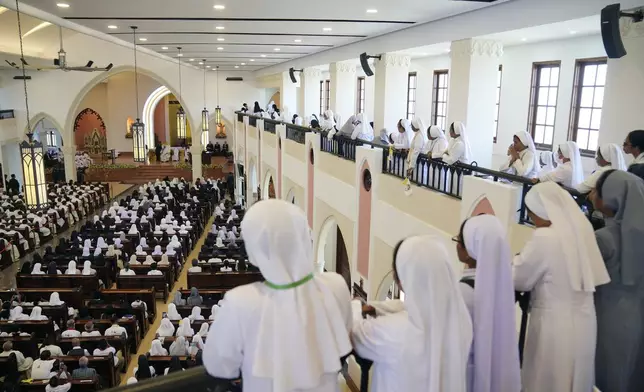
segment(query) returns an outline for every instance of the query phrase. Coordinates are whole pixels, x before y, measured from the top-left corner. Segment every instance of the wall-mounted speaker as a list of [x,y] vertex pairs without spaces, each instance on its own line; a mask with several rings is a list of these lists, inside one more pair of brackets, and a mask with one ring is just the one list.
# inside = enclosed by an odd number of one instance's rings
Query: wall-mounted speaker
[[303,70],[301,69],[294,69],[292,66],[289,70],[289,75],[291,80],[293,84],[297,83],[297,80],[295,76],[295,72],[303,72]]
[[367,77],[373,76],[374,74],[368,62],[368,59],[373,58],[381,59],[381,56],[371,56],[366,54],[368,53],[362,53],[360,56],[360,61],[362,68],[364,72]]
[[634,23],[641,22],[644,18],[643,10],[639,10],[633,13],[629,13],[621,12],[620,5],[621,4],[617,3],[605,7],[601,12],[601,29],[604,46],[608,57],[615,59],[621,58],[627,54],[625,47],[624,47],[620,32],[620,27],[619,22],[621,17],[628,17],[632,18]]

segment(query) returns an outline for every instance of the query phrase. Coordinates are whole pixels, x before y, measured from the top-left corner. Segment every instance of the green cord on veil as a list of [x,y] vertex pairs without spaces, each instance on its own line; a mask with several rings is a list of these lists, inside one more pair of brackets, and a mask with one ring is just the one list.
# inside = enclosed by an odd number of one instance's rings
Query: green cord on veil
[[272,282],[267,281],[263,282],[269,287],[276,290],[287,290],[295,288],[304,284],[312,279],[313,279],[314,275],[315,274],[311,273],[310,274],[299,280],[291,283],[281,285],[272,283]]

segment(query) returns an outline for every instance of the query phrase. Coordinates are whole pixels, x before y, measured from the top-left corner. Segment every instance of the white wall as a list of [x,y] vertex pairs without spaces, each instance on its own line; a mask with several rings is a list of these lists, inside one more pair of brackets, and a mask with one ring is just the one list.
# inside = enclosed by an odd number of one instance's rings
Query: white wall
[[48,147],[47,140],[47,132],[53,130],[55,134],[56,140],[56,148],[62,148],[62,138],[60,132],[55,125],[48,118],[44,118],[35,125],[33,131],[35,140],[39,140],[43,145],[45,149]]

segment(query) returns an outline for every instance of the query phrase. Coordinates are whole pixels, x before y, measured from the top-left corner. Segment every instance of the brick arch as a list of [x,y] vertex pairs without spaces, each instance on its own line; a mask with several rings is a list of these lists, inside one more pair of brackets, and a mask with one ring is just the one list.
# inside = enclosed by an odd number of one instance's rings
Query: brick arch
[[75,143],[78,148],[84,148],[85,141],[85,137],[90,135],[96,128],[102,138],[106,136],[106,127],[103,119],[100,114],[91,108],[85,108],[77,115],[74,124],[73,133],[74,131],[74,139]]

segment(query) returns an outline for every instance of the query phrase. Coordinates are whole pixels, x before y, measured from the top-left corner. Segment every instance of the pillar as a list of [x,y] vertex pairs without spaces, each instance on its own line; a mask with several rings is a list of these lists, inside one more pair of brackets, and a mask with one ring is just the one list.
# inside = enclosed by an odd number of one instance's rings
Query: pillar
[[281,105],[280,109],[284,114],[288,116],[287,118],[289,121],[293,113],[298,113],[298,107],[297,103],[298,99],[297,94],[297,84],[292,82],[289,75],[289,71],[282,73],[282,78],[280,88],[280,93]]
[[75,156],[77,149],[75,145],[68,143],[66,145],[62,146],[62,148],[64,159],[65,173],[66,181],[69,182],[70,180],[77,181],[77,171],[75,161]]
[[300,75],[300,92],[299,112],[296,113],[304,119],[313,114],[319,114],[320,95],[319,90],[319,84],[321,80],[321,70],[314,68],[306,68]]
[[[619,59],[609,59],[607,70],[603,106],[599,137],[599,144],[614,143],[621,145],[629,132],[638,129],[644,129],[644,116],[638,115],[642,110],[642,102],[644,102],[644,22],[635,23],[629,18],[622,18],[620,22],[620,29],[627,55]],[[631,160],[630,154],[626,159]]]
[[[202,151],[203,149],[201,143],[201,135],[197,138],[193,138],[193,142],[191,148],[190,146],[190,150],[192,157],[192,181],[194,182],[198,177],[203,179],[202,162]],[[202,132],[196,132],[200,134]]]
[[[451,43],[451,61],[448,90],[448,102],[447,123],[450,124],[455,121],[464,122],[473,154],[472,160],[476,161],[479,166],[490,168],[492,160],[494,131],[495,127],[494,122],[498,69],[503,51],[503,47],[501,43],[489,40],[466,39]],[[449,126],[445,127],[449,130]]]
[[339,114],[342,121],[345,121],[356,112],[356,90],[357,86],[356,73],[356,65],[349,62],[337,62],[329,64],[330,80],[330,107],[334,114]]
[[374,131],[377,138],[381,130],[386,128],[390,132],[394,131],[399,120],[406,117],[407,103],[407,87],[410,62],[410,57],[396,54],[386,53],[381,55],[381,60],[375,59],[375,78],[374,125]]

